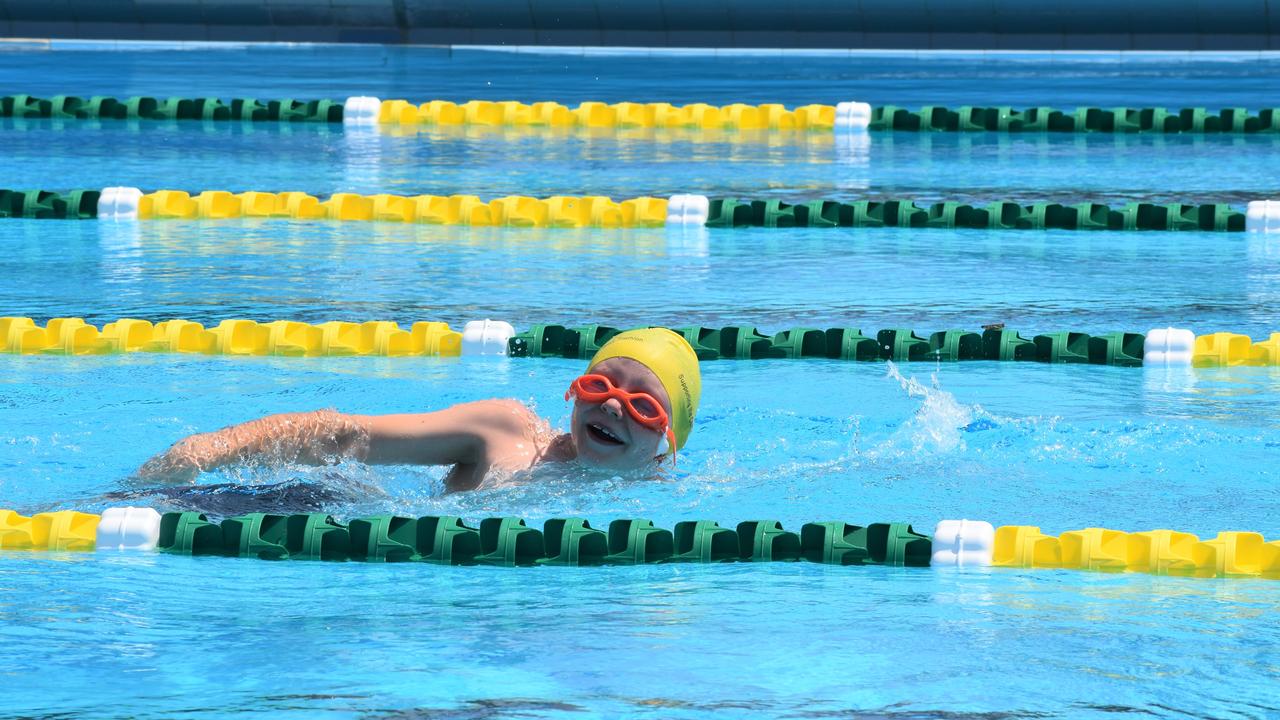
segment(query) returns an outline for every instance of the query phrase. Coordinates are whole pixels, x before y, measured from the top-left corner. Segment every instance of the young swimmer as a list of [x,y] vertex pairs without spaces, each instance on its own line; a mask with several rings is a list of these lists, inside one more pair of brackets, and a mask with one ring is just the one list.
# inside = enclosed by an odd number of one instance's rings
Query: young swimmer
[[428,413],[384,415],[347,415],[331,410],[275,415],[180,440],[164,453],[146,462],[136,474],[139,479],[191,483],[199,473],[237,462],[261,459],[324,465],[347,457],[371,464],[453,465],[444,482],[448,491],[476,489],[491,471],[510,473],[528,469],[540,463],[574,461],[611,470],[640,470],[685,446],[700,399],[700,374],[696,355],[686,340],[670,330],[654,328],[622,332],[604,344],[591,360],[586,373],[573,381],[564,398],[575,400],[569,433],[555,433],[547,422],[516,400],[482,400]]

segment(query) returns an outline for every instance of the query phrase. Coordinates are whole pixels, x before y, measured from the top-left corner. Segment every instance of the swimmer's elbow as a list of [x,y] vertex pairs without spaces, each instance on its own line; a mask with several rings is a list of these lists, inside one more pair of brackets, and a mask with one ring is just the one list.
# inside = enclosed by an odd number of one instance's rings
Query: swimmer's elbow
[[477,464],[465,464],[459,463],[445,476],[445,492],[450,493],[471,491],[479,488],[484,477],[484,468]]

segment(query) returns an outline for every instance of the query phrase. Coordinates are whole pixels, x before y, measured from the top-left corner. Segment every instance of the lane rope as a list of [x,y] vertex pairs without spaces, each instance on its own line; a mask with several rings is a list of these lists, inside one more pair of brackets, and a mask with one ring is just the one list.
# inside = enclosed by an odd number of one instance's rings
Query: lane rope
[[1071,204],[1048,202],[1026,205],[1002,201],[979,205],[956,202],[940,202],[922,206],[905,199],[841,201],[817,200],[793,204],[775,200],[712,199],[697,194],[677,194],[668,198],[640,197],[617,202],[606,196],[555,196],[544,199],[515,195],[486,200],[470,194],[449,196],[337,193],[324,199],[301,192],[278,192],[206,190],[194,196],[183,190],[161,190],[145,193],[139,188],[117,186],[96,190],[76,190],[68,192],[0,190],[0,218],[146,220],[226,220],[239,218],[414,223],[418,224],[544,228],[797,228],[922,228],[1010,230],[1280,232],[1280,201],[1249,201],[1243,213],[1226,203],[1193,204],[1132,202],[1116,207],[1089,202]]
[[[622,329],[596,323],[577,327],[540,323],[518,333],[510,322],[487,319],[467,322],[460,332],[439,321],[418,321],[406,329],[391,321],[309,323],[285,320],[261,323],[248,319],[226,319],[211,327],[181,319],[159,321],[125,318],[97,327],[75,317],[52,318],[43,326],[30,317],[0,316],[0,353],[24,355],[98,355],[141,352],[242,356],[325,357],[370,356],[500,356],[542,358],[587,359]],[[855,327],[818,328],[798,326],[769,335],[750,325],[696,326],[671,327],[688,341],[701,361],[728,360],[822,359],[851,361],[942,362],[987,360],[1122,366],[1193,366],[1197,367],[1280,366],[1280,332],[1256,342],[1249,335],[1221,332],[1196,336],[1191,330],[1168,327],[1142,333],[1114,332],[1092,335],[1070,330],[1027,336],[998,324],[979,332],[951,329],[921,335],[908,328],[887,328],[868,336]]]
[[406,100],[354,95],[344,101],[284,99],[269,100],[135,96],[123,99],[106,96],[83,97],[62,95],[46,98],[20,94],[0,97],[0,117],[168,121],[181,120],[269,122],[318,122],[362,125],[593,128],[678,128],[691,129],[856,132],[866,131],[937,132],[1164,134],[1280,134],[1280,108],[1263,108],[1254,113],[1244,108],[1227,108],[1215,111],[1200,107],[1178,109],[1082,106],[1069,111],[1040,106],[1018,110],[1007,106],[924,106],[916,110],[892,105],[875,106],[857,101],[789,107],[776,103],[723,105],[584,101],[573,108],[553,101],[533,102],[473,100],[461,103],[435,99],[417,104]]
[[406,517],[385,515],[357,518],[345,524],[324,513],[282,515],[256,512],[214,522],[199,512],[160,513],[153,509],[128,506],[108,508],[100,515],[66,510],[25,516],[0,508],[0,550],[105,551],[159,551],[185,555],[208,555],[270,559],[429,563],[449,565],[537,566],[633,565],[671,563],[807,561],[835,565],[881,565],[907,567],[1007,567],[1143,573],[1207,578],[1280,577],[1280,541],[1268,542],[1257,532],[1225,531],[1205,541],[1192,534],[1163,529],[1131,533],[1096,527],[1045,536],[1037,526],[994,526],[983,520],[942,520],[928,537],[903,522],[874,523],[864,526],[838,521],[806,523],[798,532],[786,530],[778,520],[749,520],[728,528],[708,520],[683,521],[668,530],[641,518],[616,519],[600,530],[579,517],[548,519],[539,530],[514,517],[485,518],[474,528],[457,516]]

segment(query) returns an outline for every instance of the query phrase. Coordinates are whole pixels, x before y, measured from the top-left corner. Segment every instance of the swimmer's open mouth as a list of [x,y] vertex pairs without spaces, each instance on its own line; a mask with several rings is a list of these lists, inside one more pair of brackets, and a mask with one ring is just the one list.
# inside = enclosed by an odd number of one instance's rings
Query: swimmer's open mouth
[[601,425],[594,423],[588,423],[587,428],[592,437],[603,444],[621,445],[626,443],[609,429]]

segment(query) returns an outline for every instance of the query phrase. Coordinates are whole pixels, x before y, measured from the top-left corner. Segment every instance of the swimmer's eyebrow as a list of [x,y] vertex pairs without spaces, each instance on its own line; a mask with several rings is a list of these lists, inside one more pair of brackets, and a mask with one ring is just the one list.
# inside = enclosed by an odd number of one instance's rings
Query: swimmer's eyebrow
[[648,391],[661,386],[659,382],[655,381],[651,376],[638,370],[625,369],[622,373],[618,373],[618,381],[623,385],[643,391]]
[[637,371],[635,376],[629,376],[626,381],[622,383],[624,389],[634,392],[647,392],[657,397],[661,397],[665,393],[665,389],[660,382],[649,375],[644,374]]
[[627,365],[623,365],[617,368],[611,368],[605,373],[616,386],[625,390],[647,392],[660,396],[666,392],[665,388],[657,378],[650,372]]

